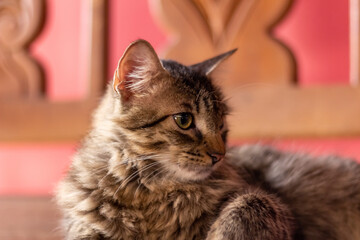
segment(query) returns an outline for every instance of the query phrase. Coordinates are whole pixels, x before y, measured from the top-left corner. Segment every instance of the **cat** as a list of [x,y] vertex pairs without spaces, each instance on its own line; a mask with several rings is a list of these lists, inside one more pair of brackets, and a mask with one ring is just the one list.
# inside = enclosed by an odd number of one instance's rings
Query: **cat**
[[252,145],[246,145],[230,150],[228,160],[238,171],[238,172],[249,185],[260,187],[276,194],[291,211],[294,221],[296,227],[294,232],[293,239],[323,239],[340,240],[360,239],[360,165],[353,160],[332,156],[312,157],[303,153],[292,153],[282,152],[268,146]]
[[233,54],[233,50],[191,66],[185,66],[172,60],[160,60],[151,45],[146,40],[137,40],[129,45],[120,60],[113,79],[93,117],[92,129],[83,141],[72,162],[67,174],[57,187],[56,200],[63,213],[63,229],[67,239],[248,239],[261,240],[318,239],[360,239],[360,191],[359,187],[360,167],[353,161],[332,157],[320,159],[278,151],[266,146],[242,146],[227,150],[226,141],[228,130],[226,115],[230,113],[220,89],[214,83],[211,76],[221,62]]

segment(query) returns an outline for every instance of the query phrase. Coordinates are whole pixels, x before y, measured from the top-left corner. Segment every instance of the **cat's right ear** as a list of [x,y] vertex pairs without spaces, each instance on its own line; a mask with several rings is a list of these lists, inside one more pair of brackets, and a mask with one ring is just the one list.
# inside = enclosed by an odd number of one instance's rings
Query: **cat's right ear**
[[119,61],[118,66],[114,74],[113,83],[113,88],[121,97],[124,102],[128,101],[132,98],[144,92],[149,86],[151,79],[162,71],[164,70],[159,59],[152,46],[147,41],[143,40],[138,40],[130,44]]
[[211,74],[218,66],[221,63],[238,50],[236,49],[234,49],[204,61],[190,66],[190,68],[207,76]]

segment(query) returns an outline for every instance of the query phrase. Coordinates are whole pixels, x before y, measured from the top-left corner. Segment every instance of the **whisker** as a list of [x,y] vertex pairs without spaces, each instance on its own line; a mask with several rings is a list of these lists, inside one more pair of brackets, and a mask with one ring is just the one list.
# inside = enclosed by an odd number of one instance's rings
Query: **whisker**
[[[120,166],[123,165],[127,165],[127,164],[136,162],[141,161],[143,161],[151,159],[157,155],[149,155],[147,156],[142,156],[138,158],[134,159],[132,159],[131,161],[127,161],[122,163],[117,164]],[[107,172],[107,174],[106,174],[99,180],[98,185],[100,185],[103,180],[108,176],[110,175],[110,172]],[[96,170],[95,173],[101,172],[105,170],[106,169],[108,171],[108,166],[105,166],[105,167],[99,170]]]
[[159,171],[154,175],[149,178],[145,184],[147,184],[148,183],[150,179],[154,178],[159,175],[159,174],[164,172],[167,171],[167,167],[165,166],[161,169],[162,168],[158,168],[161,170]]
[[153,160],[157,159],[157,158],[162,155],[155,154],[153,155],[142,156],[135,159],[130,159],[122,160],[124,161],[118,164],[119,166],[124,165],[131,163],[142,161],[149,160]]
[[143,185],[145,185],[151,181],[149,180],[152,180],[153,179],[161,173],[163,173],[167,171],[167,167],[165,166],[162,167],[158,169],[160,170],[155,174],[154,175],[150,175],[150,177],[145,181]]
[[116,195],[119,190],[125,186],[140,173],[143,171],[144,171],[151,168],[152,167],[160,163],[156,162],[152,162],[154,163],[151,163],[147,165],[143,168],[141,168],[137,170],[125,179],[119,186],[113,195],[113,197]]
[[157,162],[152,162],[154,163],[151,163],[147,165],[143,168],[140,168],[138,169],[132,174],[125,179],[124,180],[121,185],[125,185],[130,181],[134,178],[133,177],[140,173],[142,171],[144,171],[152,167],[152,166],[156,165]]
[[110,173],[109,171],[108,173],[103,176],[99,181],[97,185],[100,186],[102,182]]
[[139,183],[137,188],[136,189],[134,193],[134,199],[135,197],[137,192],[140,188],[141,185],[146,185],[152,177],[154,172],[158,171],[159,172],[155,174],[155,176],[159,174],[158,173],[162,171],[162,170],[166,170],[167,168],[166,166],[162,165],[161,167],[155,170],[147,176],[144,179],[144,183]]

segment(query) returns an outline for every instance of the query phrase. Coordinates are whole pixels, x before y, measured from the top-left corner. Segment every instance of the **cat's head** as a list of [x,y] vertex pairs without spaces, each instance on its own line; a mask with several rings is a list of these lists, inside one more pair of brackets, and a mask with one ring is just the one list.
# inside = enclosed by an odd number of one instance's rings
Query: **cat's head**
[[127,150],[138,156],[153,156],[154,160],[159,161],[172,177],[185,180],[199,180],[208,177],[213,169],[218,166],[224,157],[226,149],[225,147],[227,131],[226,117],[228,110],[220,91],[213,83],[209,76],[219,63],[236,51],[231,51],[197,64],[189,66],[185,66],[174,61],[159,59],[151,45],[142,39],[134,42],[128,47],[120,60],[113,79],[113,95],[117,104],[115,121],[122,134]]

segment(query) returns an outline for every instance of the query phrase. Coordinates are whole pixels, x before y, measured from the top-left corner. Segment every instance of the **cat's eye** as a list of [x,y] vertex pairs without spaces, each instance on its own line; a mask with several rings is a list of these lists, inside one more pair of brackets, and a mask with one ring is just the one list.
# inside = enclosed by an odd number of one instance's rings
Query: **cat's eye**
[[181,113],[173,115],[173,118],[175,122],[181,129],[185,130],[189,129],[192,125],[193,121],[193,116],[189,113]]

